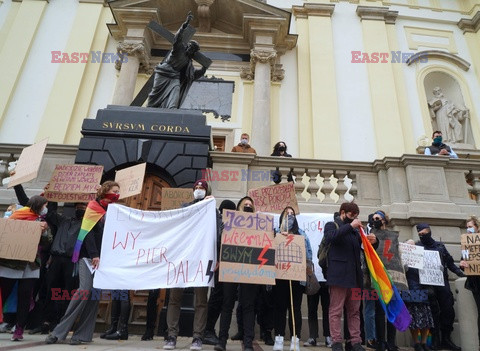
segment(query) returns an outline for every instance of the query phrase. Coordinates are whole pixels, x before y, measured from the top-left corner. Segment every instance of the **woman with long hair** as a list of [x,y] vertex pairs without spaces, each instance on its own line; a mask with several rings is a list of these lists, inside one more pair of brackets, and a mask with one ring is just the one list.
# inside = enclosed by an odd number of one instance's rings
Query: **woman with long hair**
[[[30,306],[32,292],[36,281],[40,275],[40,258],[38,250],[34,262],[30,262],[18,260],[0,259],[0,285],[2,301],[6,301],[16,283],[18,282],[17,298],[18,296],[15,332],[10,340],[14,341],[18,341],[23,339],[23,332],[26,324]],[[39,246],[45,243],[49,240],[47,223],[43,221],[43,217],[48,213],[46,198],[37,195],[31,197],[26,206],[16,211],[8,217],[11,220],[41,221],[42,233]]]
[[82,223],[72,257],[72,261],[78,264],[79,284],[79,288],[72,297],[66,312],[62,319],[45,341],[48,344],[56,343],[59,339],[64,340],[78,317],[80,317],[70,343],[72,345],[78,345],[84,342],[91,342],[94,330],[98,307],[98,299],[92,300],[90,297],[93,286],[93,275],[90,271],[99,268],[101,247],[106,211],[109,204],[118,201],[120,188],[118,183],[111,181],[105,181],[97,191],[97,198],[89,202]]

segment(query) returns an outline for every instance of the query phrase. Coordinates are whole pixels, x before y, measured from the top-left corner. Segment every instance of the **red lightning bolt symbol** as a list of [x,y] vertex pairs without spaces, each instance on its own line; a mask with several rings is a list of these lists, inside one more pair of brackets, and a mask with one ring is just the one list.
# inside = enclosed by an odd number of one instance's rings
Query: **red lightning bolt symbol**
[[294,236],[293,234],[289,234],[287,237],[287,241],[285,245],[286,246],[287,246],[294,240]]
[[388,252],[391,246],[391,240],[385,240],[384,248],[383,252],[383,256],[387,258],[388,262],[389,261],[393,258],[394,254]]
[[266,245],[268,246],[265,246],[259,255],[257,259],[261,262],[259,268],[261,268],[266,262],[267,264],[268,259],[264,258],[263,257],[263,256],[267,251],[270,247],[270,245]]
[[288,262],[287,265],[286,271],[288,271],[291,266],[291,262]]

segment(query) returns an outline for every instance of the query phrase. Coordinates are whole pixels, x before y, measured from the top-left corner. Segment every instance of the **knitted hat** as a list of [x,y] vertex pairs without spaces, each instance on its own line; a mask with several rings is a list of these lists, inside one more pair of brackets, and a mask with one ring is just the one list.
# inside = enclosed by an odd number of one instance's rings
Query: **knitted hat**
[[208,192],[208,184],[205,179],[201,179],[199,180],[198,180],[194,183],[193,188],[194,190],[198,185],[204,188],[206,192],[207,190]]

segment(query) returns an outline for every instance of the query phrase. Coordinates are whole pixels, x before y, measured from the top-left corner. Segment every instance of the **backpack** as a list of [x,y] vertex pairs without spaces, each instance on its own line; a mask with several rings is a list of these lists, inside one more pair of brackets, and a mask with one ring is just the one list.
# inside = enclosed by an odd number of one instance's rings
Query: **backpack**
[[[326,238],[325,236],[324,236],[319,246],[318,254],[317,255],[318,259],[318,263],[322,270],[322,272],[325,278],[326,278],[327,274],[328,264],[328,253],[331,246],[331,243],[327,243]],[[333,222],[335,225],[337,230],[339,229],[339,225],[334,221]]]

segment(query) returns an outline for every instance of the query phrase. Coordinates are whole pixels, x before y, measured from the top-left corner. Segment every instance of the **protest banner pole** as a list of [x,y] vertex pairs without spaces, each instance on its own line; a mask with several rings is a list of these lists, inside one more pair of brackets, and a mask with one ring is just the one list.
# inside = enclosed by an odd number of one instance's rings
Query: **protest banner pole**
[[297,336],[295,330],[295,319],[293,302],[292,285],[292,281],[290,280],[289,279],[290,296],[291,310],[292,320],[293,334],[294,334],[292,339],[293,345],[293,351],[298,351],[300,350],[296,350],[296,340]]

